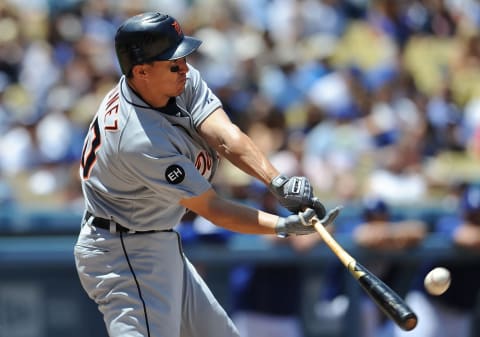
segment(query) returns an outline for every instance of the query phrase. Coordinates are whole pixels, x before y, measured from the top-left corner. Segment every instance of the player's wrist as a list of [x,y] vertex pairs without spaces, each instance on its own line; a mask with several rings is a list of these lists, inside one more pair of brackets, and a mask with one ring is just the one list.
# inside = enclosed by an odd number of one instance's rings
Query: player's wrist
[[315,215],[315,210],[308,208],[306,210],[297,214],[293,214],[286,217],[279,217],[276,224],[275,229],[275,233],[280,237],[286,237],[290,235],[304,235],[313,233],[315,230],[313,225],[311,221]]
[[274,229],[277,236],[281,238],[284,238],[289,236],[288,230],[286,224],[286,218],[280,217],[278,217],[278,219]]

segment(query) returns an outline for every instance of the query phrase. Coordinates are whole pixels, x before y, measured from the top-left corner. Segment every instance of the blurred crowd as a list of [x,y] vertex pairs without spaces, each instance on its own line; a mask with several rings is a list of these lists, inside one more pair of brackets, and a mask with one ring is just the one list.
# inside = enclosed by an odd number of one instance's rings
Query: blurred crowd
[[[441,200],[460,181],[475,181],[480,173],[476,166],[480,151],[480,2],[472,0],[175,0],[118,1],[114,0],[0,0],[0,204],[82,209],[81,191],[78,181],[78,162],[87,128],[101,98],[118,80],[120,73],[113,46],[116,28],[126,17],[149,9],[171,14],[180,21],[185,32],[204,41],[198,52],[188,58],[222,101],[231,118],[248,133],[281,171],[290,175],[307,175],[314,184],[315,192],[321,199],[344,203],[373,193],[394,204],[416,204]],[[224,162],[215,183],[226,193],[242,198],[243,188],[253,182]]]

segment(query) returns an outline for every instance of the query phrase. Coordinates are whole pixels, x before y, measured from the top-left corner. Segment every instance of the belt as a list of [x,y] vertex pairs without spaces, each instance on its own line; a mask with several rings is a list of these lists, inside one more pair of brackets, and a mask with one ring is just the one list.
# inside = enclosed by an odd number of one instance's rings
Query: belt
[[[85,222],[91,221],[91,225],[95,226],[95,227],[104,229],[110,231],[111,229],[111,220],[103,218],[93,216],[88,210],[85,215]],[[130,233],[145,234],[157,232],[172,232],[172,229],[162,230],[152,230],[140,231],[132,230],[121,225],[115,222],[113,222],[114,233]],[[91,217],[94,219],[90,221]]]

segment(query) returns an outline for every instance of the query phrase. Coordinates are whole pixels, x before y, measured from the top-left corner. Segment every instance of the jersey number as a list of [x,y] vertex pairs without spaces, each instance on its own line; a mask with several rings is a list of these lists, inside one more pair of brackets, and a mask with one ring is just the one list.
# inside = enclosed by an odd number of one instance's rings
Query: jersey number
[[90,129],[91,133],[85,143],[84,147],[82,151],[81,163],[82,175],[83,179],[88,179],[90,175],[92,169],[97,159],[96,153],[101,145],[100,131],[98,121],[98,117],[94,119],[94,120]]

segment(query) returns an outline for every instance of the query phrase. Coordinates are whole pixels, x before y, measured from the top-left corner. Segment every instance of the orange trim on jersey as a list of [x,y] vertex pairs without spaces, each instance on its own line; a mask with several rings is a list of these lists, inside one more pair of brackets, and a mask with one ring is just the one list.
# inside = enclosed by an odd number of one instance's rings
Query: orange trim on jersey
[[98,123],[98,116],[93,122],[90,129],[92,133],[90,150],[89,150],[87,155],[85,155],[90,141],[90,136],[85,142],[84,148],[82,152],[81,164],[82,172],[82,177],[84,180],[88,180],[92,171],[93,167],[97,160],[96,152],[97,152],[101,145],[100,129]]
[[[106,110],[104,120],[104,129],[108,131],[114,131],[118,130],[118,119],[112,116],[117,114],[119,109],[119,95],[118,86],[115,91],[112,92],[109,96],[109,101],[107,102],[105,110]],[[113,117],[113,121],[111,120]]]

